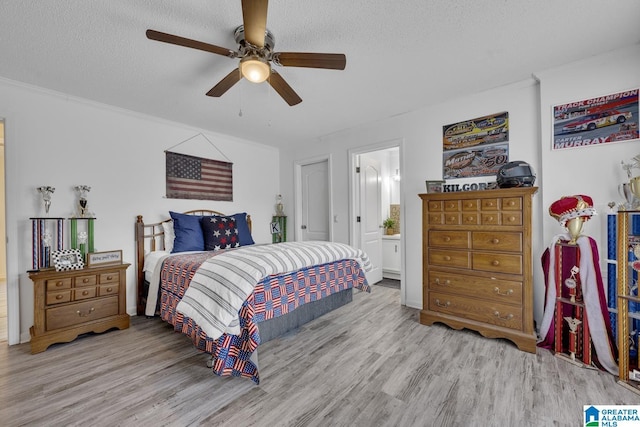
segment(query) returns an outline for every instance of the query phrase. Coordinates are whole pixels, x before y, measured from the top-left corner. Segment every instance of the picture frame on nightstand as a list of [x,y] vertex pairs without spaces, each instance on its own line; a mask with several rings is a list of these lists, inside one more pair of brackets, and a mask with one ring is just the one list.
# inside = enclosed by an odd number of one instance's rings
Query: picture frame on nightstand
[[84,268],[84,261],[81,253],[79,249],[63,249],[65,250],[53,251],[51,254],[51,258],[57,272],[58,271],[64,271],[80,269]]
[[87,266],[92,267],[106,265],[122,264],[122,250],[114,250],[110,251],[87,253]]

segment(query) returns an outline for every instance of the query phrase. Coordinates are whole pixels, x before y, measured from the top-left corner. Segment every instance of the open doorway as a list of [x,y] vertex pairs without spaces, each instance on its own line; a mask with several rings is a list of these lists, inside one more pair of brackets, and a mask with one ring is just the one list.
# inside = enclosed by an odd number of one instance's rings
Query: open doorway
[[[400,287],[401,303],[405,301],[403,284],[404,270],[403,251],[404,243],[402,230],[403,226],[402,198],[401,141],[398,140],[350,151],[350,161],[352,166],[351,179],[351,221],[352,227],[351,242],[353,246],[363,249],[368,255],[373,265],[373,270],[366,277],[371,284],[396,285]],[[394,224],[387,230],[382,224],[386,222]]]
[[5,212],[5,165],[4,150],[5,146],[4,129],[4,120],[0,119],[0,342],[6,342],[8,338],[7,317],[8,309],[7,298],[6,250]]

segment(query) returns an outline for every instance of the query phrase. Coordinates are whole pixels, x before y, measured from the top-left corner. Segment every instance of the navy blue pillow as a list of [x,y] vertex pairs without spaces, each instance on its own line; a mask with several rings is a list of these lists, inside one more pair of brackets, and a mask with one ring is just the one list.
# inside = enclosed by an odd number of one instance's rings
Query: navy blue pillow
[[201,224],[205,245],[205,251],[218,250],[239,247],[240,244],[236,219],[232,216],[206,216],[201,218]]
[[171,253],[190,251],[201,251],[205,250],[204,238],[200,222],[201,216],[184,214],[169,211],[170,215],[173,220],[175,237],[174,241],[174,245]]
[[255,243],[252,237],[250,229],[246,218],[247,214],[244,212],[242,213],[237,213],[232,216],[236,219],[239,234],[240,242],[240,246],[252,245]]

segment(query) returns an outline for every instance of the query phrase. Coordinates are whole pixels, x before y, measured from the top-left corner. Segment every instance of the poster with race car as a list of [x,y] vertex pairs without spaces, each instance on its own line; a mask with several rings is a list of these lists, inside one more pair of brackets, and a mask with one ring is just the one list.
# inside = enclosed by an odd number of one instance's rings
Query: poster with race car
[[638,117],[639,113],[639,89],[628,90],[628,91],[613,93],[602,96],[553,106],[553,138],[552,149],[557,150],[607,144],[639,139]]
[[443,179],[448,179],[463,178],[483,176],[495,176],[500,167],[508,162],[509,156],[509,143],[495,144],[487,146],[479,146],[465,150],[445,151],[443,154]]
[[508,111],[498,113],[443,126],[443,178],[448,179],[495,175],[500,167],[508,161],[508,150],[509,130]]

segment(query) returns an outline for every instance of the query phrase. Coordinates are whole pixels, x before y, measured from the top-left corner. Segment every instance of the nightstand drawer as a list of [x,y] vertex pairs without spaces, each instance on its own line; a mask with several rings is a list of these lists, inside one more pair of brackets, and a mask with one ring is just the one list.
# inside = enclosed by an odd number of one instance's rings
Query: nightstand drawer
[[95,297],[96,295],[96,288],[95,286],[93,287],[79,287],[73,290],[74,294],[74,300],[76,301]]
[[114,283],[118,283],[119,279],[119,275],[118,272],[114,271],[115,272],[102,273],[100,274],[99,279],[99,283],[101,284]]
[[68,277],[66,278],[54,279],[46,280],[46,289],[47,291],[51,291],[65,289],[70,289],[71,287],[72,282],[72,278]]
[[95,286],[97,283],[97,278],[95,274],[93,275],[79,276],[75,278],[75,280],[74,284],[76,287],[89,286]]
[[64,306],[51,308],[46,310],[46,330],[53,330],[76,325],[118,314],[118,296],[113,296]]
[[66,290],[47,292],[46,295],[46,304],[51,305],[58,304],[71,301],[71,289]]
[[116,284],[102,285],[99,288],[99,294],[100,296],[111,295],[117,294],[119,290],[119,286],[116,282]]

